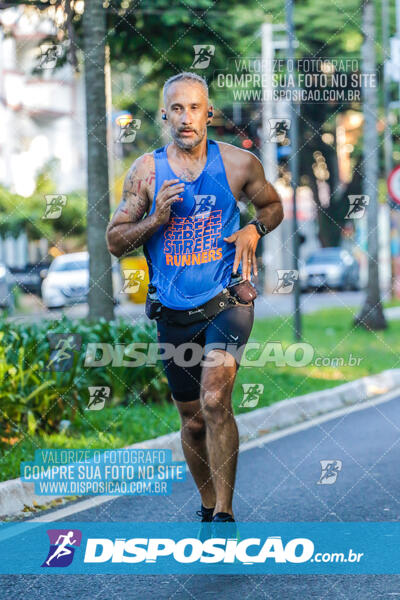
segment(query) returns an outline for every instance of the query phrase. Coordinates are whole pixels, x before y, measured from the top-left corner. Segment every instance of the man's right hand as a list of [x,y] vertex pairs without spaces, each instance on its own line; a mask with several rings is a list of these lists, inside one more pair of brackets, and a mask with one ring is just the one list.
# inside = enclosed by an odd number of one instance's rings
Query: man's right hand
[[162,225],[168,222],[170,218],[171,207],[172,203],[182,199],[180,195],[184,190],[184,183],[179,183],[179,179],[173,179],[171,180],[165,180],[160,188],[155,201],[154,219],[158,225]]

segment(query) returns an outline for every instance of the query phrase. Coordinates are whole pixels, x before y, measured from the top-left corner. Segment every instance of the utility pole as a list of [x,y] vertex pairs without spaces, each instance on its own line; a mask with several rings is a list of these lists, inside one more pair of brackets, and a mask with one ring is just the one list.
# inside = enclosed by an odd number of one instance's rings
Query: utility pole
[[[299,174],[298,155],[298,108],[292,97],[291,104],[291,112],[292,120],[290,128],[290,140],[291,150],[289,164],[291,175],[291,184],[293,191],[293,207],[292,228],[293,250],[293,269],[299,273],[299,242],[297,216],[297,207],[296,194],[298,183]],[[287,59],[287,65],[294,65],[294,33],[293,10],[294,0],[285,0],[286,19],[288,36]],[[300,341],[302,334],[300,304],[300,283],[297,279],[294,289],[294,323],[295,339]]]
[[[392,152],[393,154],[393,144],[391,127],[390,122],[390,92],[391,74],[389,66],[390,46],[389,39],[390,35],[389,24],[389,11],[388,0],[382,0],[382,42],[383,56],[384,78],[383,96],[384,114],[384,152],[385,180],[387,181],[390,173],[393,167]],[[391,296],[394,297],[394,288],[395,266],[394,257],[391,251]],[[392,208],[390,211],[390,221],[391,231],[395,222]],[[388,206],[390,207],[390,195],[387,193]]]
[[[400,41],[400,0],[396,0],[396,36]],[[398,99],[400,103],[400,79],[399,81],[399,97]]]
[[114,144],[113,135],[112,106],[112,88],[111,73],[110,52],[110,48],[109,44],[105,44],[105,66],[104,70],[105,76],[105,89],[106,101],[107,123],[107,144],[108,166],[108,170],[110,202],[113,211],[115,207],[114,180],[115,175],[114,162]]
[[[275,141],[271,140],[270,133],[269,120],[275,116],[274,105],[272,98],[273,83],[272,79],[273,71],[273,62],[275,53],[273,35],[273,26],[271,22],[264,22],[261,27],[262,54],[261,58],[262,84],[262,90],[263,94],[262,103],[262,115],[261,158],[267,180],[274,184],[278,176],[277,150]],[[280,266],[280,257],[282,245],[281,232],[279,227],[278,229],[270,233],[262,239],[263,291],[271,292],[274,285],[270,276],[271,268],[271,257],[274,257],[274,262]]]
[[[378,166],[379,150],[377,127],[377,90],[371,85],[365,83],[362,88],[363,96],[364,129],[363,136],[363,193],[370,199],[367,210],[368,254],[368,278],[367,293],[364,303],[354,321],[355,325],[361,326],[370,331],[385,329],[387,325],[384,315],[380,296],[378,242]],[[373,0],[365,0],[363,6],[362,29],[364,38],[362,48],[362,73],[376,73],[375,36],[375,13]]]
[[272,84],[274,51],[273,40],[273,25],[270,23],[263,23],[261,28],[262,46],[262,61],[263,89],[262,118],[262,162],[266,170],[267,178],[273,183],[277,180],[278,174],[276,143],[270,140],[270,136],[269,119],[274,118],[274,104],[272,98]]
[[[392,146],[393,148],[391,128],[389,122],[390,100],[390,83],[391,79],[388,59],[390,55],[389,35],[389,13],[388,0],[382,0],[382,43],[384,67],[384,82],[383,95],[385,120],[384,143],[385,169],[386,180],[392,168]],[[398,5],[400,1],[398,0]]]

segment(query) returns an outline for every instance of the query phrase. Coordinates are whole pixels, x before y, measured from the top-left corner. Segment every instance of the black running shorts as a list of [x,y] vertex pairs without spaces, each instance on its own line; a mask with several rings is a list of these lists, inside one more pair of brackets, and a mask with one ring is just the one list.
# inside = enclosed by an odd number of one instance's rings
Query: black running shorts
[[[199,399],[201,386],[201,374],[203,366],[201,362],[213,347],[225,350],[235,357],[236,365],[240,365],[240,359],[251,332],[254,320],[254,305],[251,303],[247,305],[235,305],[226,309],[211,319],[205,319],[196,323],[186,326],[157,321],[158,339],[159,344],[170,345],[162,360],[173,398],[178,401],[190,401]],[[222,353],[217,353],[223,362],[226,358]]]

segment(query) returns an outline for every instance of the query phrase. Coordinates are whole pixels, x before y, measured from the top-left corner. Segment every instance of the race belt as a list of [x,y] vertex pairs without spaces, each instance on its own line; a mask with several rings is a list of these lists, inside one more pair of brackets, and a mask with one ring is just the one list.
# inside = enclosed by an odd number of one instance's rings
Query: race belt
[[181,325],[187,325],[207,319],[211,319],[230,306],[236,303],[235,299],[231,295],[226,287],[223,291],[202,305],[193,309],[177,310],[162,306],[161,311],[161,320],[164,320],[170,323]]
[[204,320],[211,319],[230,306],[235,305],[249,306],[254,300],[257,295],[256,289],[250,283],[241,281],[239,284],[229,286],[201,306],[190,309],[181,310],[171,309],[165,306],[156,298],[151,285],[149,287],[149,293],[146,300],[146,314],[148,318],[167,322],[168,323],[180,325],[187,325]]

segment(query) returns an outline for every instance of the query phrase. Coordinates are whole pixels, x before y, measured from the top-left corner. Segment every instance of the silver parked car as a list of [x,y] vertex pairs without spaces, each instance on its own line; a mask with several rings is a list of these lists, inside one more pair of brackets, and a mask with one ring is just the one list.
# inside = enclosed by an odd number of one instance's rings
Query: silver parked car
[[0,262],[0,308],[10,311],[14,310],[14,302],[13,287],[15,282],[13,277],[9,270],[5,264]]
[[358,290],[360,285],[359,282],[359,264],[349,251],[338,247],[328,247],[326,248],[321,248],[311,254],[307,259],[299,274],[301,290],[305,291],[310,289],[319,290],[326,288],[341,290]]

